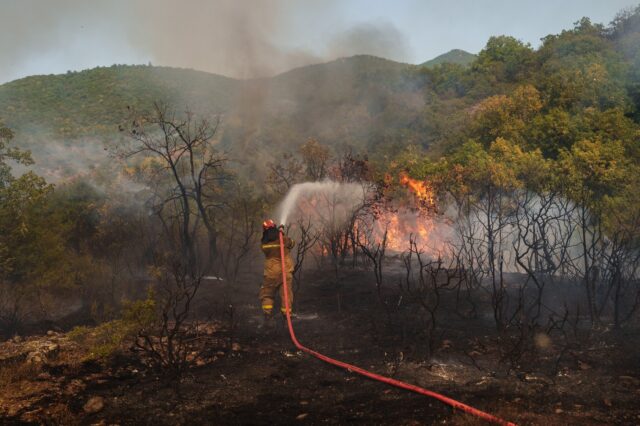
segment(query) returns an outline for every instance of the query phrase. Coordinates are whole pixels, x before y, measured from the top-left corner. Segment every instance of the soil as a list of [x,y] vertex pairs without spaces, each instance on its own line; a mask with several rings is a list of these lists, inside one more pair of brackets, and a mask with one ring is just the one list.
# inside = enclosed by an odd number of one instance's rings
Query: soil
[[[204,308],[218,309],[218,320],[210,322],[210,337],[196,356],[198,362],[185,375],[179,386],[141,364],[131,352],[125,351],[106,362],[80,361],[74,355],[78,349],[60,332],[25,340],[51,340],[60,345],[59,354],[33,370],[6,382],[0,393],[0,415],[3,424],[194,425],[354,424],[373,425],[485,424],[433,399],[369,380],[329,365],[296,350],[281,318],[272,329],[260,328],[262,318],[257,299],[257,274],[232,288],[213,282],[203,295]],[[500,357],[499,342],[489,320],[462,321],[454,315],[444,315],[431,357],[426,356],[418,328],[399,327],[382,309],[369,271],[345,271],[338,288],[325,271],[306,275],[297,294],[295,328],[300,342],[324,354],[443,394],[517,424],[567,425],[640,424],[640,333],[638,329],[602,332],[585,339],[583,347],[555,348],[553,339],[542,349],[522,358],[521,364],[506,367]],[[0,347],[1,352],[17,344],[9,342]],[[395,301],[392,288],[384,297]],[[220,320],[223,311],[227,312],[227,319]]]

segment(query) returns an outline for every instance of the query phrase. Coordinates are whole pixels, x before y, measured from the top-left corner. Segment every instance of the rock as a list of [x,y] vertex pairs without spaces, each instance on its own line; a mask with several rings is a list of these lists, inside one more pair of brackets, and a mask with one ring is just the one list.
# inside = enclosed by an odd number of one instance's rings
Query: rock
[[40,365],[44,364],[45,360],[44,356],[38,351],[27,353],[26,362],[35,365]]
[[44,350],[47,360],[50,360],[54,358],[59,354],[60,348],[59,344],[55,343],[49,343],[45,348]]
[[91,398],[87,401],[83,407],[84,412],[88,414],[92,414],[100,412],[104,407],[104,400],[101,396],[96,396]]
[[308,415],[308,413],[303,413],[299,415],[296,418],[296,420],[304,420]]
[[556,408],[555,411],[556,414],[560,414],[564,412],[564,410],[560,408]]
[[239,344],[235,342],[234,342],[231,347],[232,351],[236,351],[236,352],[241,350],[241,348],[240,344]]
[[46,334],[47,336],[52,337],[50,336],[54,336],[58,333],[56,333],[52,330],[48,330]]
[[58,354],[60,350],[60,346],[56,343],[45,341],[47,342],[29,342],[23,346],[23,350],[26,354],[24,357],[25,361],[31,364],[36,365],[46,364],[49,361],[55,358]]

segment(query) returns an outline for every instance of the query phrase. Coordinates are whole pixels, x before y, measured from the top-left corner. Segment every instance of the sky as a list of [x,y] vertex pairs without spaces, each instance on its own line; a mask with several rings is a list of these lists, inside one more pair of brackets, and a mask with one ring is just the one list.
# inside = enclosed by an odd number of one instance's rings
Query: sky
[[608,24],[621,9],[639,6],[640,0],[285,0],[0,0],[0,83],[36,74],[54,74],[116,64],[152,64],[196,69],[238,78],[248,78],[274,75],[295,67],[356,54],[371,54],[402,62],[420,63],[453,49],[461,49],[474,53],[479,52],[492,35],[511,35],[537,48],[542,37],[568,29],[581,17],[587,16],[594,22]]

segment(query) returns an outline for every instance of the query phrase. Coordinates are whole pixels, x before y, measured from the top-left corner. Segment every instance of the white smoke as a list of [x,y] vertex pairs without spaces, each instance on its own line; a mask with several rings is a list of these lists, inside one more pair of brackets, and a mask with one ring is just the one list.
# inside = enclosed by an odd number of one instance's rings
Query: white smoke
[[277,210],[280,224],[288,224],[291,217],[303,217],[313,220],[329,221],[335,225],[341,224],[350,218],[354,211],[358,209],[366,201],[370,188],[366,185],[354,183],[341,183],[329,180],[318,182],[306,182],[292,186]]

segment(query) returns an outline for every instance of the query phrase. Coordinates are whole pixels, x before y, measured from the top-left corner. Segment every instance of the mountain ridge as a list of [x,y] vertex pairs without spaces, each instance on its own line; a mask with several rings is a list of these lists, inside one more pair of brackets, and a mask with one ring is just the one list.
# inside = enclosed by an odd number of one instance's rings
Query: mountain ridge
[[464,66],[469,66],[477,57],[477,55],[468,52],[461,49],[453,49],[449,51],[434,58],[424,62],[417,66],[430,68],[441,64],[446,63],[456,64]]
[[16,134],[15,142],[20,146],[33,149],[53,141],[64,141],[65,145],[84,144],[88,138],[106,143],[121,137],[117,131],[120,124],[125,124],[130,112],[127,107],[143,113],[149,111],[154,102],[165,102],[180,112],[187,108],[201,116],[223,116],[221,137],[225,146],[262,149],[272,152],[289,151],[312,136],[331,146],[348,145],[362,150],[372,141],[381,139],[386,131],[397,126],[404,128],[415,122],[425,102],[420,88],[424,79],[413,71],[416,66],[367,55],[357,55],[352,57],[296,68],[269,78],[241,80],[196,70],[146,65],[117,65],[55,75],[31,76],[0,85],[0,117]]

